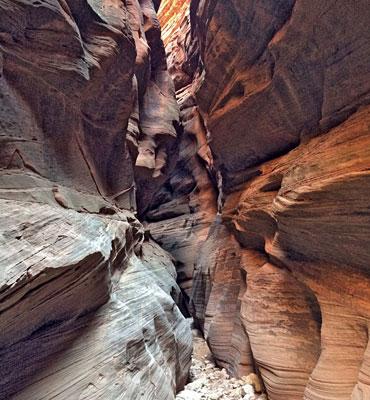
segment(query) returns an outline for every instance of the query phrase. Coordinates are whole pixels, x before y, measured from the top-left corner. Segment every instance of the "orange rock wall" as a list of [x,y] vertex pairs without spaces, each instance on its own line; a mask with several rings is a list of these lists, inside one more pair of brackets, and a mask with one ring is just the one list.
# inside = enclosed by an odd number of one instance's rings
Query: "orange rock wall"
[[158,13],[162,28],[162,38],[166,46],[174,35],[177,29],[179,29],[183,19],[186,13],[189,13],[190,4],[190,0],[162,0]]
[[[212,158],[212,181],[223,209],[212,225],[221,218],[231,236],[227,239],[220,228],[210,230],[195,262],[190,305],[218,362],[235,374],[242,372],[252,354],[271,400],[303,399],[318,400],[367,399],[370,393],[368,356],[370,233],[369,170],[370,84],[370,9],[367,1],[361,0],[353,4],[343,0],[332,2],[294,0],[288,1],[221,1],[193,0],[178,30],[167,43],[169,70],[178,90],[190,83]],[[175,5],[173,10],[160,15],[162,26],[179,26],[169,18],[179,9]],[[222,173],[222,187],[217,182],[217,170]],[[244,327],[240,332],[236,329],[239,319]],[[241,247],[232,244],[235,238]]]

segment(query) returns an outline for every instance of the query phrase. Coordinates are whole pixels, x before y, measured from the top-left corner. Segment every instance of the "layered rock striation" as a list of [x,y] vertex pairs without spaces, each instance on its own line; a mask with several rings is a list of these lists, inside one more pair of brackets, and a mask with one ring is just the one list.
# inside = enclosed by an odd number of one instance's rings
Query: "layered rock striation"
[[8,266],[2,273],[0,324],[2,328],[0,354],[1,376],[0,397],[19,399],[91,399],[100,398],[133,399],[174,398],[174,393],[186,383],[191,350],[191,339],[188,326],[175,303],[179,301],[179,290],[175,280],[176,276],[175,267],[167,253],[151,240],[143,242],[143,227],[128,213],[121,212],[112,218],[78,213],[72,210],[57,210],[53,207],[23,202],[2,201],[2,223],[10,227],[3,232],[1,243],[1,264]]
[[185,384],[190,365],[191,333],[176,304],[186,313],[191,313],[207,340],[216,363],[234,377],[256,372],[261,378],[270,400],[364,400],[370,397],[368,348],[370,217],[369,211],[370,129],[370,8],[367,0],[347,1],[290,0],[238,1],[66,0],[1,0],[0,9],[0,397],[20,399],[172,399]]
[[[3,179],[11,180],[12,186],[7,182],[1,185],[2,190],[14,191],[42,187],[49,193],[48,181],[52,182],[56,201],[66,207],[80,208],[64,193],[57,194],[67,188],[88,194],[97,195],[121,208],[136,209],[135,194],[136,188],[140,193],[139,199],[145,199],[154,188],[168,165],[169,152],[173,146],[178,118],[178,108],[174,96],[172,83],[167,72],[164,50],[160,35],[160,27],[152,1],[128,1],[126,6],[121,1],[73,2],[56,1],[36,3],[4,0],[1,4],[1,56],[2,149],[1,166]],[[8,191],[2,196],[13,197]],[[148,183],[147,174],[152,180]],[[54,197],[45,192],[45,196]]]
[[[220,214],[215,218],[199,253],[192,260],[194,267],[190,300],[190,308],[203,331],[218,364],[236,376],[248,365],[261,375],[270,400],[300,399],[367,399],[369,394],[368,367],[368,303],[367,297],[370,236],[368,231],[369,215],[368,171],[370,167],[369,148],[370,73],[369,50],[369,7],[365,0],[354,5],[344,1],[329,2],[279,1],[218,1],[194,0],[175,34],[167,44],[169,68],[179,94],[187,85],[206,134],[207,151],[212,157],[212,169],[205,165],[217,197]],[[168,32],[179,25],[168,18],[169,11],[160,14],[161,23]],[[163,220],[163,233],[168,225]]]
[[172,167],[171,158],[175,153],[179,113],[172,82],[168,73],[157,14],[158,1],[68,1],[61,0],[41,1],[2,0],[0,4],[0,170],[0,398],[31,399],[174,399],[176,391],[185,384],[190,365],[191,333],[176,304],[181,301],[173,259],[152,240],[136,217],[150,205],[148,200],[168,176]]
[[192,95],[190,86],[186,86],[177,92],[181,119],[181,135],[179,139],[179,149],[176,166],[163,186],[155,195],[148,212],[145,217],[148,223],[147,227],[155,240],[175,257],[177,263],[178,281],[183,290],[186,304],[190,296],[195,265],[202,244],[206,239],[213,219],[216,213],[217,190],[213,187],[213,160],[207,144],[206,132]]

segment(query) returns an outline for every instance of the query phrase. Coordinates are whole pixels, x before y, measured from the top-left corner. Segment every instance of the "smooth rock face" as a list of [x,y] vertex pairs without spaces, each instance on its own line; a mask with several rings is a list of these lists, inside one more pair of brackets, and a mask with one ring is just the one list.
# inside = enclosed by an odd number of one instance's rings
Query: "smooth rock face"
[[[20,399],[172,399],[185,383],[190,365],[191,333],[175,303],[191,309],[209,344],[216,363],[235,376],[255,371],[262,379],[270,400],[364,400],[370,397],[369,319],[370,183],[370,9],[368,1],[230,0],[163,1],[161,18],[169,65],[167,69],[158,16],[159,0],[115,0],[1,0],[0,13],[0,397]],[[244,382],[239,396],[249,396],[250,383]],[[186,389],[197,397],[199,381]],[[147,228],[147,234],[132,212],[136,210]],[[176,284],[175,263],[182,294]],[[175,257],[162,250],[151,237]]]
[[[253,354],[263,367],[262,372],[268,392],[273,399],[288,398],[289,394],[282,392],[281,388],[291,386],[291,398],[299,398],[304,390],[304,399],[337,399],[362,398],[362,390],[366,391],[367,357],[366,351],[368,344],[367,332],[368,300],[363,300],[369,284],[367,266],[369,244],[368,221],[368,169],[370,164],[369,141],[370,109],[366,107],[361,109],[346,121],[323,136],[315,138],[284,156],[260,167],[261,175],[249,182],[242,191],[229,197],[225,206],[224,217],[240,242],[258,252],[265,251],[279,268],[267,263],[260,257],[250,268],[261,267],[255,274],[247,272],[248,289],[244,298],[243,319],[251,341]],[[262,289],[267,299],[279,297],[278,306],[272,303],[266,311],[263,303],[257,303]],[[287,373],[286,362],[291,363],[291,372],[299,365],[297,360],[303,364],[295,384]],[[281,343],[275,353],[274,346],[266,348],[265,341]],[[267,365],[269,370],[277,371],[285,366],[283,374],[263,372]],[[296,348],[284,354],[280,350],[290,348],[296,341]],[[292,357],[298,351],[303,351],[304,357]],[[301,375],[305,369],[307,374],[306,385]],[[278,336],[274,341],[268,338],[271,334]],[[254,316],[262,313],[261,322]],[[275,322],[281,328],[271,329]],[[273,175],[278,178],[272,187]],[[301,393],[294,394],[298,389],[301,384]],[[317,348],[319,343],[321,348],[321,354]],[[269,319],[266,325],[265,313]],[[277,335],[282,328],[285,332]],[[283,345],[284,335],[287,342]],[[297,286],[295,293],[291,289]]]
[[[305,285],[294,279],[286,269],[281,269],[267,262],[256,271],[251,270],[250,265],[246,264],[248,290],[243,297],[241,315],[243,324],[247,329],[249,339],[255,361],[258,363],[269,397],[274,398],[300,399],[307,383],[307,378],[315,366],[320,356],[320,335],[321,319],[320,308],[314,295]],[[254,260],[253,254],[250,259]]]
[[176,127],[179,116],[173,85],[167,72],[164,47],[160,37],[160,27],[156,13],[158,2],[109,0],[80,1],[64,0],[2,0],[0,4],[0,369],[0,398],[25,400],[56,399],[174,399],[176,391],[185,384],[190,366],[191,348],[191,331],[176,305],[181,299],[172,257],[150,239],[144,240],[144,229],[133,213],[137,208],[140,213],[150,205],[148,199],[167,178],[172,169],[171,153],[176,141]]
[[[218,229],[211,228],[195,260],[191,303],[194,313],[218,362],[228,361],[228,370],[235,375],[238,359],[244,346],[250,345],[257,372],[261,374],[270,400],[302,399],[317,400],[363,400],[369,397],[368,325],[369,321],[369,184],[370,155],[369,151],[370,55],[369,4],[364,0],[351,5],[344,1],[329,2],[279,1],[220,1],[194,0],[172,40],[167,43],[169,69],[179,94],[187,84],[198,114],[205,129],[207,148],[212,156],[211,180],[218,196],[218,209],[222,208],[222,221],[231,234],[222,231],[218,215],[213,223]],[[244,339],[236,346],[229,331],[240,320],[244,330]],[[172,26],[167,17],[181,7],[174,5],[174,10],[160,15],[162,26]],[[227,251],[236,246],[234,239],[241,245],[232,258]],[[164,233],[168,225],[163,219],[161,228]]]
[[267,0],[262,2],[232,0],[228,2],[203,0],[194,1],[193,10],[194,31],[200,44],[201,67],[197,81],[197,103],[204,114],[212,139],[211,147],[225,173],[233,174],[287,151],[296,146],[306,137],[322,133],[346,119],[362,104],[369,101],[370,84],[369,77],[370,72],[369,55],[370,48],[368,23],[370,16],[368,0],[359,0],[354,7],[346,1],[324,2],[317,0],[308,2],[294,0],[284,1]]
[[[1,174],[22,171],[22,175],[32,176],[31,180],[45,178],[55,185],[69,188],[89,194],[99,195],[122,208],[136,209],[135,191],[139,191],[140,207],[144,208],[143,202],[163,181],[159,179],[168,163],[176,132],[174,125],[179,117],[172,83],[167,72],[164,47],[160,37],[160,27],[152,1],[130,0],[126,7],[121,0],[82,2],[53,0],[40,2],[4,0],[0,5],[1,48],[0,69],[1,156],[0,161]],[[28,186],[32,191],[36,183],[19,182],[20,176],[13,176],[11,189]],[[68,199],[60,198],[57,202],[69,208]],[[45,191],[50,191],[46,184],[42,184]],[[2,184],[0,189],[10,189]]]
[[61,185],[91,194],[100,194],[107,197],[118,198],[120,193],[126,191],[132,183],[132,173],[119,173],[130,165],[125,148],[125,132],[133,101],[132,81],[135,62],[135,47],[130,31],[127,10],[120,1],[116,0],[103,5],[103,2],[61,2],[55,0],[34,4],[30,1],[2,1],[0,22],[1,32],[1,103],[2,129],[1,170],[23,170]]

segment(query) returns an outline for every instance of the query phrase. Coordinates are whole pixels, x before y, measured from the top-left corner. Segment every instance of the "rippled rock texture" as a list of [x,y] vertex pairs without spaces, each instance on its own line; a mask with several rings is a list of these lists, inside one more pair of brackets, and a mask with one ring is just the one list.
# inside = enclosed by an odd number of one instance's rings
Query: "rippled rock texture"
[[[208,150],[212,157],[210,175],[222,213],[212,224],[220,226],[219,218],[228,229],[211,228],[196,257],[190,304],[219,365],[227,366],[229,373],[238,373],[240,355],[245,347],[250,345],[256,371],[261,374],[270,400],[305,399],[316,400],[367,399],[370,393],[368,352],[370,219],[369,206],[370,52],[369,3],[361,0],[353,4],[343,1],[330,2],[310,1],[222,1],[193,0],[174,38],[168,42],[169,68],[178,92],[187,84],[205,131]],[[236,344],[235,328],[239,320],[243,328]],[[166,14],[160,15],[162,25],[172,25],[166,18]]]
[[210,2],[203,0],[194,5],[195,34],[199,42],[201,64],[196,88],[198,105],[204,114],[212,137],[212,149],[227,174],[244,172],[247,168],[287,151],[296,146],[308,136],[324,133],[347,118],[362,104],[368,102],[370,89],[368,56],[369,52],[368,4],[366,0],[357,2],[355,7],[344,1],[332,2],[313,1],[308,4],[303,1],[266,1],[262,3],[251,1]]
[[240,245],[230,234],[222,223],[222,217],[218,215],[213,221],[206,241],[202,246],[196,262],[193,280],[191,304],[191,309],[195,320],[201,328],[212,352],[219,366],[225,368],[234,376],[242,376],[247,375],[254,371],[254,363],[248,337],[242,325],[240,317],[241,300],[245,293],[246,287],[244,279],[245,275],[243,268],[244,260]]
[[28,399],[128,399],[173,399],[175,391],[185,384],[190,361],[191,339],[188,326],[175,303],[179,298],[175,267],[167,253],[152,241],[143,241],[143,228],[129,213],[122,212],[113,217],[103,217],[77,213],[73,210],[61,210],[45,205],[1,200],[1,226],[8,226],[1,234],[1,303],[0,316],[1,336],[0,340],[1,398]]
[[31,399],[174,399],[176,391],[185,384],[190,364],[191,332],[176,305],[181,299],[173,259],[151,239],[135,216],[147,209],[151,197],[167,178],[171,170],[171,158],[175,149],[179,113],[172,82],[168,73],[157,14],[158,2],[130,0],[39,1],[1,0],[0,5],[0,328],[0,398]]
[[[243,300],[242,314],[252,345],[253,354],[263,367],[261,371],[271,398],[282,398],[281,387],[289,384],[292,399],[299,397],[299,386],[307,399],[321,399],[335,399],[358,398],[365,398],[367,369],[366,364],[368,301],[364,301],[364,288],[369,287],[367,264],[369,240],[368,170],[369,162],[369,108],[365,107],[325,135],[315,138],[284,156],[261,166],[261,174],[227,200],[224,215],[238,240],[253,251],[266,253],[269,259],[259,261],[260,270],[251,269],[247,292]],[[276,323],[275,340],[268,340]],[[265,340],[274,345],[266,349]],[[281,352],[293,345],[291,352]],[[305,369],[306,379],[301,379]],[[265,300],[261,302],[261,290]]]
[[[9,181],[8,174],[12,174],[10,187],[8,182],[1,184],[1,190],[17,191],[19,187],[28,192],[21,197],[30,196],[29,192],[36,186],[50,192],[43,178],[55,184],[54,193],[58,192],[58,185],[95,195],[100,195],[120,207],[136,209],[135,195],[136,187],[140,194],[139,209],[155,187],[160,184],[176,134],[175,126],[178,120],[178,109],[167,70],[163,44],[160,38],[160,27],[152,1],[128,1],[126,7],[122,1],[39,1],[4,1],[0,3],[1,49],[0,70],[2,130],[1,135],[1,178]],[[57,202],[70,208],[70,200],[59,194]]]

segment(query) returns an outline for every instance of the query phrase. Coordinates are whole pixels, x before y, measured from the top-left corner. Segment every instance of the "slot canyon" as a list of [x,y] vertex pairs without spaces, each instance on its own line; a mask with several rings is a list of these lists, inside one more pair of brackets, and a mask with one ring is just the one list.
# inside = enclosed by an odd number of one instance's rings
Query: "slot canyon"
[[0,0],[0,400],[370,400],[370,0]]

